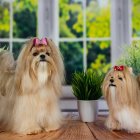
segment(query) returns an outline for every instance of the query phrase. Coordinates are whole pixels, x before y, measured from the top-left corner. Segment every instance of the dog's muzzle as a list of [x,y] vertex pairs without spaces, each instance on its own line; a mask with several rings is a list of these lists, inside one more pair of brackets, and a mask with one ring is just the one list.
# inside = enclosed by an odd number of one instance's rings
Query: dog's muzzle
[[113,84],[109,84],[109,87],[112,86],[116,87],[117,86]]

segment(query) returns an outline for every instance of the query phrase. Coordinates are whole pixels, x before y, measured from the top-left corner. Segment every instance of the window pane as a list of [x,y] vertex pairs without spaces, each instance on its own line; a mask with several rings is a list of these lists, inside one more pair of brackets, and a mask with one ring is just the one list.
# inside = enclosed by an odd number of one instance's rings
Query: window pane
[[0,38],[4,38],[9,37],[10,25],[10,15],[9,8],[10,10],[9,6],[9,3],[7,2],[0,2]]
[[9,50],[9,42],[0,42],[0,52],[3,50]]
[[110,41],[98,41],[94,42],[88,42],[87,45],[87,56],[88,70],[92,71],[96,71],[106,73],[110,67],[111,66],[110,63],[111,59],[110,61],[111,57],[110,59],[111,55],[110,57]]
[[82,37],[83,33],[82,34],[83,28],[83,24],[82,7],[82,0],[59,0],[59,6],[60,10],[59,8],[60,14],[59,12],[60,16],[59,21],[60,35],[58,36],[63,37],[74,38],[78,37]]
[[87,37],[110,37],[110,0],[89,0],[87,3],[86,15],[87,19]]
[[14,42],[13,45],[13,54],[16,61],[21,50],[24,43],[20,43]]
[[37,36],[37,1],[39,0],[15,0],[13,4],[14,14],[14,25],[13,34],[15,38],[25,38],[35,36]]
[[64,58],[64,62],[66,71],[66,84],[69,84],[67,85],[71,84],[72,73],[76,71],[82,71],[83,69],[83,47],[82,42],[62,42],[64,43],[60,43],[60,50]]
[[132,9],[132,36],[135,37],[140,37],[140,1],[138,0],[132,0],[133,4]]

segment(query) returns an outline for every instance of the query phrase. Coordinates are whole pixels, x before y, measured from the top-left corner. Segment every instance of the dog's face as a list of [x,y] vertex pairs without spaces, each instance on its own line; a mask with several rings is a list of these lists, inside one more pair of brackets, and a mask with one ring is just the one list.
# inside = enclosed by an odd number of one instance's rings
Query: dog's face
[[136,96],[138,88],[137,89],[137,84],[136,80],[133,75],[132,73],[132,69],[125,66],[124,65],[124,69],[122,71],[111,69],[106,76],[103,83],[102,88],[105,98],[109,101],[107,102],[112,102],[109,100],[112,100],[123,103],[128,102],[126,103],[130,102],[131,99],[137,98]]
[[[64,77],[64,68],[63,63],[59,50],[52,41],[53,40],[47,39],[47,40],[46,44],[35,44],[34,46],[34,39],[31,39],[30,41],[25,44],[18,58],[17,62],[16,77],[16,81],[17,85],[21,85],[21,83],[24,83],[31,82],[27,84],[32,86],[31,83],[35,85],[47,85],[50,83],[55,83],[55,85],[60,85],[60,84]],[[27,90],[27,87],[24,86],[24,90],[26,88]]]
[[125,74],[123,72],[117,71],[111,71],[106,78],[106,85],[108,88],[113,87],[120,89],[124,87],[125,87],[126,83],[126,81]]
[[30,53],[30,57],[29,57],[32,64],[30,64],[34,67],[32,68],[37,67],[41,64],[43,64],[47,65],[47,63],[51,63],[51,59],[53,62],[53,58],[51,56],[51,50],[49,46],[43,46],[43,45],[39,47],[33,47]]
[[[33,72],[35,77],[41,85],[43,81],[45,84],[45,80],[47,83],[48,78],[51,78],[51,74],[55,74],[53,73],[57,72],[57,68],[56,63],[53,57],[53,53],[49,45],[41,45],[37,46],[34,46],[31,50],[28,57],[26,64],[30,72],[31,70],[33,74]],[[34,77],[32,76],[34,75],[31,76]]]
[[43,71],[47,73],[47,74],[51,74],[51,73],[54,68],[55,66],[56,68],[55,62],[52,56],[53,56],[53,52],[51,50],[50,46],[40,45],[42,46],[36,46],[32,48],[29,54],[28,58],[27,63],[29,67],[29,69],[33,70],[34,74],[37,76],[38,73],[42,73]]

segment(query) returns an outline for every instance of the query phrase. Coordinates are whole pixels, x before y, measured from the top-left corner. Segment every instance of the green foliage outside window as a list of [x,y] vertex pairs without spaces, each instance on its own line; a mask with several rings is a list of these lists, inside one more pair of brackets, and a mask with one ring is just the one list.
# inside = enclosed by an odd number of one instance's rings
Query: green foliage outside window
[[[59,21],[60,29],[60,37],[70,38],[83,37],[83,13],[82,4],[80,0],[75,1],[71,0],[61,0],[59,1],[60,11],[60,23]],[[87,37],[97,38],[98,37],[110,37],[110,4],[109,2],[106,6],[100,7],[97,0],[87,0],[86,17],[86,25],[87,25],[86,29],[87,33]],[[89,41],[91,42],[87,42],[87,59],[88,71],[92,72],[96,71],[99,73],[106,73],[110,67],[110,41]],[[71,51],[70,55],[64,55],[67,54],[66,49],[64,48],[69,48],[69,50],[71,50],[71,46],[70,46],[65,43],[61,46],[61,50],[63,50],[65,64],[66,70],[66,74],[70,77],[73,68],[76,72],[77,70],[78,64],[80,68],[81,63],[76,63],[78,59],[68,59],[69,56],[69,58],[73,58],[73,54],[74,52],[77,57],[79,56],[79,51],[77,50],[81,49],[80,53],[81,51],[82,53],[83,47],[79,48],[78,43],[72,43],[76,46],[72,50],[74,51]],[[73,64],[72,67],[67,67],[68,64]],[[70,80],[66,83],[70,84]]]
[[10,21],[10,17],[9,8],[9,3],[5,2],[5,3],[0,2],[0,38],[9,37],[10,23],[9,25]]
[[140,37],[140,0],[132,0],[132,5],[133,3],[132,10],[132,36],[135,37]]
[[[13,5],[13,37],[16,38],[28,38],[33,36],[37,36],[37,10],[38,0],[14,0]],[[0,2],[0,38],[7,38],[9,37],[10,27],[10,11],[9,13],[10,6],[8,2]],[[19,43],[13,42],[13,53],[16,60],[18,55],[23,43]],[[0,47],[2,47],[3,43],[0,43]],[[7,45],[6,47],[8,47]]]
[[[82,13],[82,4],[81,2],[75,3],[72,2],[72,0],[59,0],[59,5],[60,11],[59,16],[60,14],[60,19],[59,23],[60,27],[60,37],[74,38],[78,37],[82,37],[82,30],[81,32],[77,32],[77,30],[78,26],[75,30],[75,24],[78,22],[82,22],[82,18],[78,17],[79,14]],[[83,28],[83,25],[80,25],[80,28]]]
[[66,71],[66,82],[67,84],[71,84],[72,77],[72,73],[76,72],[74,71],[82,72],[83,68],[83,47],[82,42],[63,42],[58,46],[60,46],[60,50],[64,58],[64,62]]
[[26,38],[34,36],[38,35],[37,34],[37,2],[39,1],[35,0],[15,0],[13,4],[14,14],[14,21],[13,34],[15,38]]
[[107,41],[103,42],[105,41],[99,42],[99,41],[97,42],[88,42],[87,46],[88,48],[87,52],[88,52],[87,58],[88,66],[88,71],[94,72],[95,71],[99,73],[105,73],[107,72],[111,65],[109,62],[110,62],[110,47],[104,47],[104,49],[101,49],[102,44],[104,44],[110,46],[110,41]]
[[[27,38],[33,36],[37,36],[37,20],[38,0],[14,0],[13,7],[13,34],[14,38]],[[82,0],[59,0],[59,25],[60,37],[69,38],[83,38],[83,13]],[[86,17],[86,36],[90,38],[105,37],[110,37],[110,0],[102,0],[108,2],[106,5],[100,5],[98,0],[87,0]],[[105,73],[107,72],[110,66],[110,53],[111,41],[87,41],[87,65],[88,71],[95,71]],[[68,43],[64,42],[60,43],[60,44],[60,48],[63,55],[66,69],[67,80],[67,84],[71,84],[71,74],[76,71],[83,71],[83,42],[74,42]],[[10,8],[8,2],[0,2],[0,38],[8,38],[10,29],[10,14],[9,10]],[[140,36],[140,0],[132,0],[133,4],[132,11],[132,22],[133,36],[136,37]],[[13,42],[13,50],[16,59],[20,50],[22,43]],[[2,46],[5,42],[0,44],[0,48],[4,47],[3,46]],[[8,42],[5,43],[8,44]]]

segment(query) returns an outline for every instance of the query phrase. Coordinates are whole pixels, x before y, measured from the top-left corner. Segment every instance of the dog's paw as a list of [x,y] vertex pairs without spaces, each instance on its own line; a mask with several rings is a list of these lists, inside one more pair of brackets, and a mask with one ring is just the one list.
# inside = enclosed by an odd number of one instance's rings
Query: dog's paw
[[49,126],[45,128],[44,128],[46,132],[54,131],[59,129],[61,127],[58,125],[54,125],[56,126]]
[[108,118],[105,124],[108,129],[113,130],[120,130],[121,128],[120,123],[115,120],[109,118],[109,120]]
[[140,130],[135,129],[129,130],[126,129],[127,132],[130,133],[140,133]]
[[30,135],[37,134],[42,132],[42,129],[40,128],[35,128],[33,129],[29,129],[21,133],[25,135]]

